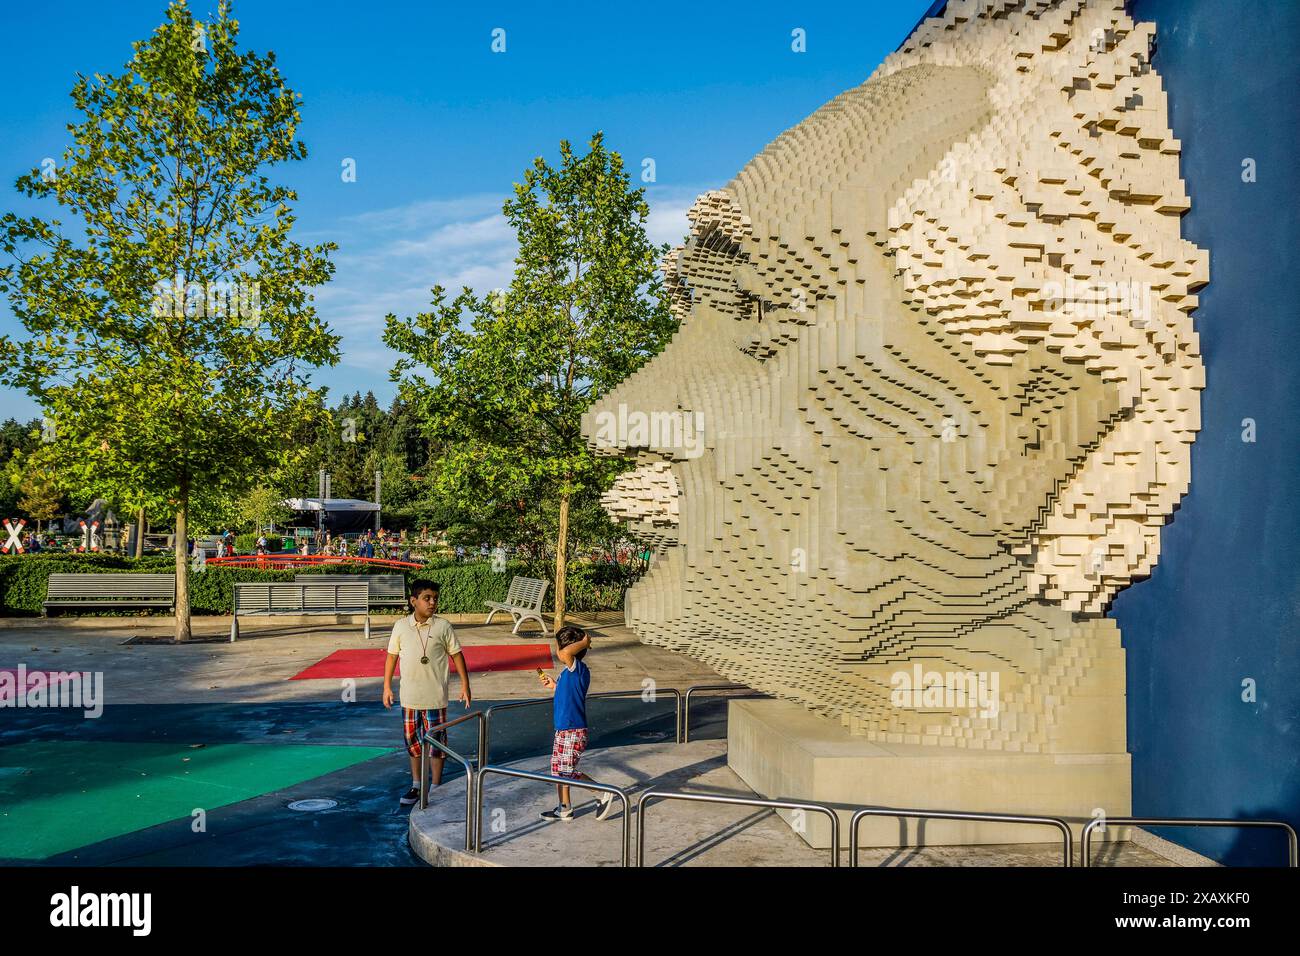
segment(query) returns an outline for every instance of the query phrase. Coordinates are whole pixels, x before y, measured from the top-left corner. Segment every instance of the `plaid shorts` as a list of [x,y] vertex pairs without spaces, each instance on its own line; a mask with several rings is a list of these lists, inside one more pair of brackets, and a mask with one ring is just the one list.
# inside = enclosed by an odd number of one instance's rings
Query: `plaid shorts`
[[551,775],[575,779],[579,776],[576,769],[578,762],[588,744],[588,731],[584,728],[555,731],[551,761]]
[[[421,736],[430,727],[447,721],[447,709],[434,709],[418,710],[403,708],[404,737],[408,754],[418,758],[421,754]],[[442,759],[445,755],[438,749],[430,745],[430,759]],[[447,744],[447,734],[445,730],[440,730],[433,735],[441,744]]]

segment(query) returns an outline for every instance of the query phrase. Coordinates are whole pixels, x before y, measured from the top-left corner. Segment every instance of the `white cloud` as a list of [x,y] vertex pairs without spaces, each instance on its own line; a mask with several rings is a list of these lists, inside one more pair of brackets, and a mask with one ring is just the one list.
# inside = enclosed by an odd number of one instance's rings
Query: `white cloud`
[[[337,231],[346,234],[334,259],[336,271],[333,281],[314,291],[318,313],[342,338],[340,367],[319,372],[316,380],[332,386],[331,394],[369,388],[386,395],[391,392],[386,375],[398,356],[381,343],[386,315],[409,316],[428,308],[431,287],[440,283],[452,296],[466,285],[480,294],[510,285],[517,248],[514,233],[501,211],[504,195],[473,195],[448,199],[429,199],[339,219]],[[685,213],[701,190],[652,186],[646,190],[651,211],[646,223],[648,239],[655,244],[679,244],[689,228]]]
[[674,246],[681,244],[690,228],[686,214],[698,195],[711,187],[703,187],[698,189],[666,188],[649,187],[647,191],[647,201],[650,206],[650,214],[646,223],[646,233],[651,242],[657,245],[664,243]]

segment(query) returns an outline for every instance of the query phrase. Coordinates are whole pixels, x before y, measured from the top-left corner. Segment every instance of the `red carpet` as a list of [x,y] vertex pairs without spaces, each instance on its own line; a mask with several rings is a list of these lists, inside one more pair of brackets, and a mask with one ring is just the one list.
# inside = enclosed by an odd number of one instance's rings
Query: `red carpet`
[[[549,644],[516,644],[512,645],[494,645],[462,646],[467,668],[471,673],[478,672],[516,670],[529,670],[539,667],[548,669],[553,666]],[[293,680],[383,677],[386,648],[370,649],[348,649],[336,651],[292,677]],[[456,675],[452,664],[451,677]]]

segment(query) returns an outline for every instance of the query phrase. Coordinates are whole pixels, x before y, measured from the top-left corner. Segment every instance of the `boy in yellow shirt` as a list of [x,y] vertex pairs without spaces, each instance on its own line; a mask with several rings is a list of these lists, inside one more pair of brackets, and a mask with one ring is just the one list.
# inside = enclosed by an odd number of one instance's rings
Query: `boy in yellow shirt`
[[[418,580],[411,583],[409,600],[413,613],[395,623],[389,642],[384,674],[383,703],[387,709],[393,705],[392,679],[399,660],[401,665],[400,694],[406,746],[410,759],[413,786],[399,801],[403,806],[418,803],[421,780],[421,738],[428,729],[447,720],[449,663],[454,663],[461,685],[460,700],[468,710],[473,699],[462,649],[450,624],[445,618],[436,617],[439,587],[436,582]],[[431,746],[431,783],[435,787],[440,784],[444,761],[443,752]],[[445,730],[434,733],[435,738],[445,744],[447,736]]]

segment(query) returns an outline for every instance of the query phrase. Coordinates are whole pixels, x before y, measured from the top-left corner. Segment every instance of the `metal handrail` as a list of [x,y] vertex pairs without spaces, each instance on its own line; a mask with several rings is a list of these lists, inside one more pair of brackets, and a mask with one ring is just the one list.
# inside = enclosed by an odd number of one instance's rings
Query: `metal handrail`
[[1288,866],[1295,869],[1298,865],[1297,835],[1294,829],[1284,821],[1217,819],[1112,817],[1108,818],[1094,818],[1084,827],[1081,838],[1082,867],[1091,867],[1091,841],[1093,832],[1108,825],[1127,826],[1191,826],[1280,828],[1286,831],[1288,843]]
[[435,739],[433,734],[472,719],[478,719],[478,767],[482,768],[486,750],[486,732],[484,714],[479,711],[473,711],[452,720],[442,722],[426,729],[421,735],[420,793],[419,806],[422,811],[428,808],[427,762],[430,758],[428,745],[434,746],[457,761],[464,767],[466,775],[466,814],[465,847],[467,852],[471,850],[471,836],[474,808],[474,792],[476,777],[474,769],[462,755]]
[[[690,719],[690,706],[691,696],[697,692],[707,692],[731,690],[741,690],[750,691],[750,698],[759,698],[770,699],[772,695],[759,691],[755,691],[747,685],[735,683],[721,683],[717,684],[709,684],[693,685],[686,690],[684,700],[682,730],[678,742],[688,743],[690,739],[689,733]],[[744,698],[731,698],[735,699],[746,699]]]
[[630,830],[630,803],[625,791],[615,786],[592,781],[560,777],[498,766],[487,765],[481,768],[477,776],[477,799],[472,853],[480,853],[482,848],[482,822],[484,779],[491,774],[550,783],[614,794],[621,800],[623,807],[621,850],[621,867],[629,866],[628,853]]
[[641,795],[637,804],[637,840],[636,867],[644,867],[645,812],[648,801],[653,799],[751,806],[773,809],[810,810],[826,814],[831,820],[831,867],[838,867],[840,839],[838,814],[829,806],[813,802],[773,800],[761,798],[749,798],[730,795],[656,790],[650,790]]
[[877,807],[858,809],[850,819],[850,867],[859,867],[858,861],[861,821],[870,816],[884,816],[888,817],[1012,823],[1053,826],[1061,830],[1063,835],[1063,867],[1073,867],[1073,835],[1066,820],[1055,817],[975,812],[904,809]]
[[[495,704],[485,709],[483,715],[486,728],[485,736],[487,742],[484,749],[483,763],[486,763],[490,749],[490,732],[492,715],[499,711],[552,703],[555,698],[551,697],[534,698]],[[661,693],[673,695],[675,700],[675,742],[682,743],[682,694],[677,688],[662,688],[656,686],[653,692],[656,697]],[[640,697],[645,693],[644,688],[634,690],[612,691],[586,695],[586,700]]]

